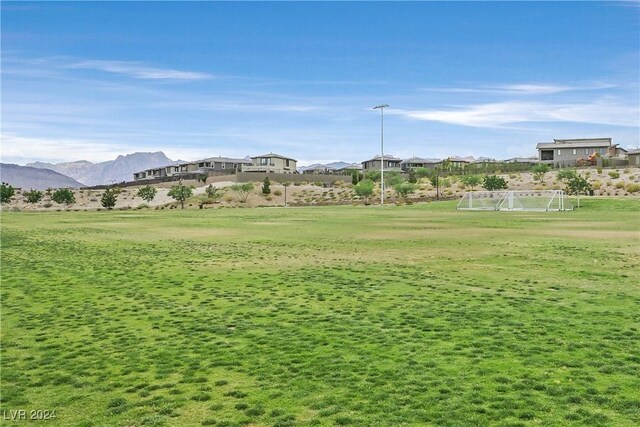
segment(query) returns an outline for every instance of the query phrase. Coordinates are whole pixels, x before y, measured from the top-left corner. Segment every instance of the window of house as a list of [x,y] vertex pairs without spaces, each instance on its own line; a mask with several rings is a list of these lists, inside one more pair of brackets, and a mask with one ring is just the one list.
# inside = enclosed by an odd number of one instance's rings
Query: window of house
[[179,167],[175,167],[174,170],[174,172],[179,172]]
[[603,155],[605,154],[605,148],[600,148],[600,154]]
[[290,162],[289,159],[286,159],[285,161],[286,167],[289,167],[290,166]]
[[226,163],[222,162],[224,163],[221,163],[221,169],[225,169]]
[[205,166],[204,162],[200,162],[198,165],[198,167],[204,167]]
[[589,149],[587,148],[584,149],[584,154],[587,155],[589,154]]
[[268,163],[269,159],[267,158],[260,158],[260,165],[268,165]]
[[575,155],[577,154],[577,149],[572,149],[572,154]]
[[560,156],[561,156],[562,152],[562,150],[560,149],[557,150],[557,155]]

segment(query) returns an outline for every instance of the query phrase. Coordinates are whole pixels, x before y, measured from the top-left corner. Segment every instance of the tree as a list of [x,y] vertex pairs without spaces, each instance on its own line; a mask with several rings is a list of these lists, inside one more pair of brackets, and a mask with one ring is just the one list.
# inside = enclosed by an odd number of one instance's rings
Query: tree
[[490,191],[498,190],[507,188],[507,183],[504,178],[494,175],[489,176],[485,176],[482,186],[487,190]]
[[106,189],[103,193],[101,199],[101,205],[109,210],[113,209],[115,206],[117,199],[117,195],[114,189]]
[[37,203],[41,201],[44,195],[45,194],[41,191],[40,191],[32,189],[31,190],[23,193],[24,196],[27,202],[33,204]]
[[413,168],[410,168],[408,174],[408,182],[413,184],[417,183],[418,180],[416,172]]
[[354,191],[358,197],[360,197],[364,199],[365,204],[369,204],[369,198],[373,195],[374,187],[374,181],[368,179],[364,179],[357,184],[354,188]]
[[408,204],[408,199],[410,195],[414,193],[416,189],[416,185],[414,183],[406,182],[402,182],[395,185],[394,189],[398,195],[398,196],[402,197],[406,204],[407,202]]
[[206,183],[206,182],[208,178],[208,174],[204,173],[201,173],[196,176],[197,181],[204,183],[202,184]]
[[262,189],[262,191],[263,195],[267,195],[271,193],[270,185],[270,181],[268,176],[266,177],[265,178],[263,182]]
[[0,202],[5,203],[9,202],[12,197],[13,197],[15,193],[15,189],[9,184],[3,182],[0,186]]
[[533,176],[534,174],[534,179],[542,183],[544,183],[544,177],[547,172],[549,172],[549,167],[547,164],[539,163],[532,168]]
[[157,193],[157,189],[156,188],[149,185],[143,187],[138,190],[137,196],[140,197],[147,202],[152,202],[155,197]]
[[480,185],[482,183],[482,179],[480,175],[463,175],[460,179],[463,184],[468,188],[472,190],[474,190],[476,186]]
[[235,184],[231,186],[231,190],[237,193],[240,198],[241,203],[245,203],[246,202],[249,195],[250,195],[254,188],[254,184],[250,182],[246,183],[238,184]]
[[577,207],[580,208],[580,195],[583,194],[588,195],[592,189],[591,184],[583,177],[577,174],[576,174],[567,180],[567,194],[574,194],[578,196],[578,202]]
[[53,192],[51,197],[53,201],[59,204],[65,204],[69,206],[75,203],[76,201],[75,197],[72,190],[68,189],[58,189]]
[[194,187],[192,186],[184,186],[181,179],[178,184],[171,187],[168,193],[168,195],[181,204],[181,209],[184,209],[184,204],[185,200],[192,196]]

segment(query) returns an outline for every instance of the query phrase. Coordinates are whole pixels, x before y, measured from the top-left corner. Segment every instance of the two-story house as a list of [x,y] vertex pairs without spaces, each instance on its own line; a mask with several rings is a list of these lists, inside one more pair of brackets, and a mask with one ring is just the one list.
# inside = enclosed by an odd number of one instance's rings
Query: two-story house
[[243,166],[243,172],[257,172],[280,173],[296,173],[297,169],[297,160],[277,154],[270,153],[259,156],[251,157],[252,165]]
[[402,172],[401,165],[402,159],[395,157],[391,155],[384,155],[384,159],[381,159],[381,156],[377,155],[371,159],[361,162],[363,171],[365,172],[369,170],[381,170],[381,164],[383,161],[384,171],[393,171]]
[[579,159],[588,159],[591,155],[596,154],[601,157],[610,156],[612,152],[615,153],[617,145],[612,145],[612,138],[588,138],[586,139],[554,139],[554,142],[544,143],[538,143],[536,147],[538,151],[538,160],[542,163],[552,164],[557,167],[566,167],[575,166]]

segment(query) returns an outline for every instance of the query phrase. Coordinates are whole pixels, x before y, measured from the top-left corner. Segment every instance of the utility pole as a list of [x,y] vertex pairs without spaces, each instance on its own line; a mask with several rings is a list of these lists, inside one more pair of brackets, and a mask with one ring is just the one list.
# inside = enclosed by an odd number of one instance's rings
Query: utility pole
[[384,203],[384,192],[385,188],[384,183],[384,113],[384,109],[390,106],[386,104],[381,104],[372,108],[375,109],[380,109],[381,113],[381,172],[381,205],[385,204]]

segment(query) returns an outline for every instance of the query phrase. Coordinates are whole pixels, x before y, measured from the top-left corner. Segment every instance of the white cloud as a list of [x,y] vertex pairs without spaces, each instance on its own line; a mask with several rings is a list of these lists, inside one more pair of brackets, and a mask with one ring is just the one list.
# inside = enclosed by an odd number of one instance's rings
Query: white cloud
[[425,90],[434,92],[455,93],[472,93],[529,95],[547,95],[573,91],[583,91],[609,89],[617,87],[616,85],[604,83],[599,83],[580,85],[545,84],[533,83],[520,83],[518,84],[488,85],[482,85],[474,87],[456,87],[434,88],[426,88]]
[[500,128],[514,123],[535,122],[569,122],[602,124],[614,126],[640,126],[640,120],[637,106],[621,104],[608,101],[600,101],[584,104],[559,104],[536,102],[511,101],[464,106],[453,109],[441,110],[416,110],[412,111],[390,110],[388,114],[396,114],[412,119],[439,122],[464,126],[490,128]]
[[89,60],[67,64],[65,68],[78,69],[87,69],[96,70],[125,75],[139,79],[162,80],[203,80],[213,78],[211,74],[189,71],[182,71],[171,69],[150,67],[138,62],[126,61]]

